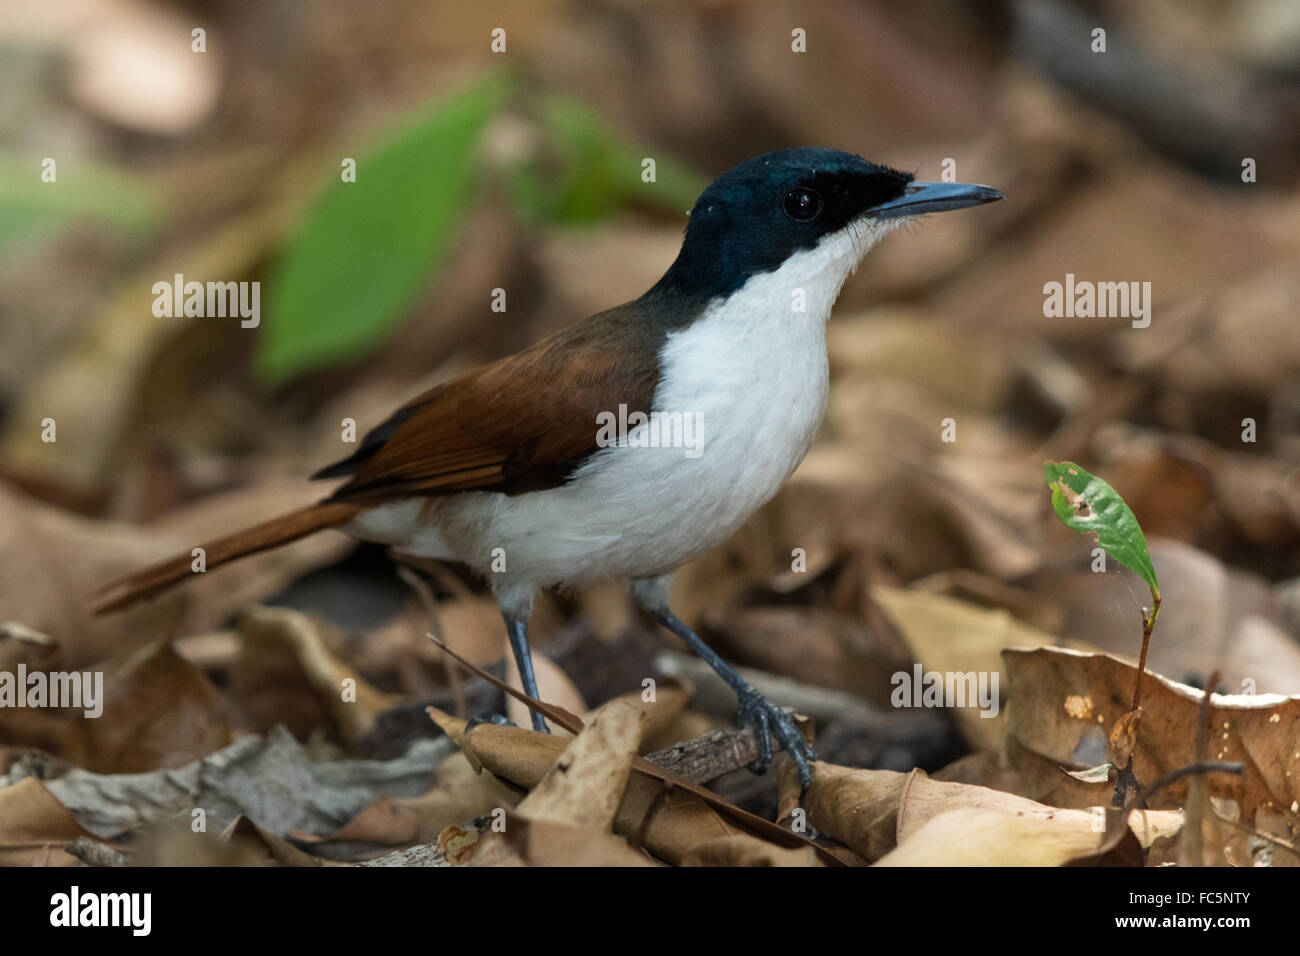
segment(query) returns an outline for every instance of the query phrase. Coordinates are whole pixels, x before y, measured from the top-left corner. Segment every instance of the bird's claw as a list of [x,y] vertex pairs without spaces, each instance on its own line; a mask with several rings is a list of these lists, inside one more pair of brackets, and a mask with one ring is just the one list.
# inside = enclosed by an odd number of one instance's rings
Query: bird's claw
[[489,723],[504,726],[518,726],[503,714],[490,711],[482,711],[469,719],[466,724],[465,733],[479,725]]
[[739,694],[739,706],[738,722],[741,727],[753,728],[758,738],[759,748],[758,758],[748,768],[758,774],[765,773],[774,757],[771,738],[773,731],[794,761],[802,791],[806,791],[811,783],[811,764],[815,759],[815,754],[811,746],[799,731],[790,714],[770,701],[750,687]]

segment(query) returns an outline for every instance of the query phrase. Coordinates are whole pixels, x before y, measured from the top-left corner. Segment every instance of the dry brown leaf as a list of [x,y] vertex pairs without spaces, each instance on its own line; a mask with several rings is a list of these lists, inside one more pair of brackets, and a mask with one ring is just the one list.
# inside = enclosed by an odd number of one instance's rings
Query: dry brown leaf
[[543,734],[511,726],[483,723],[468,729],[468,721],[454,717],[433,707],[428,707],[429,716],[459,747],[475,770],[485,770],[530,791],[552,768],[569,741],[551,734]]
[[472,853],[461,852],[457,859],[473,867],[496,866],[586,867],[643,867],[656,865],[647,856],[611,834],[545,819],[531,820],[508,815],[504,830],[484,832],[472,847]]
[[1137,730],[1143,711],[1140,707],[1136,710],[1123,713],[1116,722],[1109,736],[1110,753],[1116,765],[1122,767],[1127,766],[1136,745]]
[[1168,389],[1182,393],[1267,392],[1300,365],[1300,339],[1294,333],[1294,304],[1300,300],[1300,279],[1293,270],[1265,269],[1244,270],[1195,313],[1195,321],[1158,341],[1136,340],[1120,355],[1123,363],[1142,376],[1163,378]]
[[76,837],[95,837],[79,825],[71,812],[52,795],[42,782],[34,777],[27,777],[0,790],[0,866],[79,866],[79,861],[62,848]]
[[[1104,817],[1095,813],[1051,807],[1011,793],[968,784],[933,780],[919,770],[906,774],[882,770],[865,770],[818,763],[806,799],[808,823],[843,843],[868,860],[875,861],[907,841],[935,817],[958,808],[992,810],[1014,817],[1033,817],[1048,820],[1066,819],[1071,827],[1096,828],[1090,844],[1068,857],[1079,856],[1097,846],[1104,831]],[[1179,812],[1134,816],[1130,822],[1143,846],[1149,845],[1155,837],[1176,832],[1182,820]],[[783,816],[792,811],[788,795],[780,805]]]
[[[883,415],[888,427],[877,427],[871,436],[828,440],[817,444],[761,516],[766,533],[764,557],[789,567],[791,548],[803,548],[812,563],[826,553],[875,556],[903,578],[915,578],[962,565],[1003,580],[1030,573],[1042,563],[1035,521],[1041,514],[1041,497],[1029,476],[1038,472],[1022,462],[990,421],[987,437],[980,439],[973,419],[963,418],[962,446],[981,445],[988,449],[982,456],[964,450],[960,462],[936,454],[937,437],[949,407],[917,415],[918,397],[912,393],[890,396],[896,407],[881,409],[879,385],[838,399],[860,419]],[[872,416],[860,416],[862,407],[872,407]],[[877,452],[883,446],[892,449],[888,457]],[[831,394],[833,412],[837,394]]]
[[299,739],[308,739],[318,728],[331,726],[331,712],[309,681],[293,650],[287,643],[279,641],[258,642],[246,640],[232,629],[224,633],[232,646],[217,648],[223,660],[215,660],[204,651],[206,636],[177,640],[178,651],[215,678],[219,676],[233,713],[239,716],[239,730],[267,735],[277,726],[283,726]]
[[1107,479],[1134,512],[1142,516],[1142,528],[1147,540],[1162,537],[1191,542],[1205,528],[1215,501],[1213,473],[1201,463],[1168,452],[1164,435],[1141,455],[1107,460]]
[[[988,675],[990,690],[993,673],[999,675],[999,691],[1005,696],[1007,688],[1002,669],[1001,651],[1009,647],[1037,647],[1063,644],[1062,640],[1021,623],[1004,610],[984,608],[938,594],[876,586],[870,593],[899,631],[926,673]],[[982,708],[968,705],[952,709],[953,716],[966,739],[975,749],[1001,750],[1003,745],[1005,716],[1000,707],[995,717],[985,717]]]
[[176,630],[181,622],[180,605],[155,602],[132,609],[125,614],[104,618],[92,618],[86,601],[92,590],[131,567],[143,566],[158,557],[157,548],[133,530],[70,515],[0,485],[0,597],[4,600],[5,615],[57,640],[66,664],[74,669],[101,659],[124,641],[147,639]]
[[[1003,654],[1009,676],[1008,740],[1010,757],[1031,796],[1051,795],[1052,802],[1073,806],[1097,803],[1096,788],[1075,782],[1057,769],[1094,766],[1105,761],[1106,729],[1128,709],[1137,668],[1104,654],[1088,654],[1057,648],[1010,650]],[[1242,808],[1242,822],[1250,825],[1259,809],[1289,816],[1293,834],[1300,826],[1296,808],[1300,799],[1300,698],[1275,695],[1215,695],[1211,697],[1208,759],[1245,762],[1245,775],[1212,774],[1207,777],[1211,795],[1236,800]],[[1202,692],[1149,672],[1143,684],[1143,717],[1138,723],[1132,766],[1140,784],[1149,784],[1166,773],[1195,763],[1193,748]],[[1176,806],[1188,791],[1185,779],[1152,796],[1152,807]],[[1066,706],[1069,699],[1090,696],[1094,706],[1087,717]]]
[[[1022,818],[1037,818],[1069,822],[1072,827],[1086,823],[1096,830],[1094,844],[1098,843],[1105,828],[1104,810],[1097,806],[1086,811],[1048,806],[1014,794],[979,786],[933,780],[921,771],[917,770],[909,774],[907,783],[901,796],[897,824],[897,840],[902,845],[934,817],[958,807],[993,809]],[[1172,836],[1181,827],[1182,815],[1176,811],[1151,811],[1132,815],[1129,824],[1142,846],[1147,847],[1158,837]]]
[[255,606],[243,611],[237,623],[238,632],[249,642],[277,644],[286,647],[291,651],[320,702],[332,718],[344,740],[352,744],[359,742],[373,727],[379,714],[401,702],[398,697],[379,691],[371,685],[350,665],[342,661],[329,650],[315,623],[301,612],[286,608]]
[[420,818],[410,808],[387,796],[381,796],[333,833],[323,837],[317,837],[301,832],[296,832],[292,835],[301,842],[337,843],[360,843],[387,847],[406,846],[420,842]]
[[[909,775],[892,771],[855,769],[819,762],[813,766],[813,780],[805,798],[808,820],[816,829],[833,837],[870,861],[877,860],[895,846],[900,801]],[[787,816],[792,807],[781,806],[782,817]]]
[[430,790],[419,797],[395,799],[392,803],[414,823],[415,834],[410,843],[429,843],[448,826],[491,813],[499,808],[512,810],[521,798],[519,793],[511,789],[490,773],[477,773],[463,753],[457,752],[445,759],[436,770]]
[[792,848],[782,848],[747,834],[739,834],[734,836],[717,838],[701,844],[688,853],[680,864],[684,866],[742,866],[765,867],[805,867],[821,865],[810,847]]
[[259,827],[247,817],[241,814],[227,826],[220,836],[221,841],[233,847],[244,865],[327,866],[342,866],[346,864],[313,856],[294,846],[282,838]]
[[[645,857],[607,834],[614,820],[646,722],[645,712],[629,701],[616,701],[597,710],[592,722],[566,744],[554,763],[514,812],[506,817],[503,830],[491,829],[475,840],[452,826],[439,837],[440,847],[452,862],[481,866],[524,865],[557,866],[588,866],[649,865]],[[468,747],[478,749],[478,729],[460,735]],[[495,761],[480,751],[479,758],[485,767],[493,769]],[[522,731],[527,738],[540,738],[545,735]],[[554,753],[549,746],[543,752]]]
[[[1054,199],[1052,214],[1037,228],[1025,232],[1021,238],[985,252],[980,267],[943,286],[935,300],[937,309],[962,324],[1035,336],[1047,334],[1064,341],[1107,339],[1120,354],[1138,345],[1143,336],[1117,335],[1117,322],[1099,320],[1045,322],[1041,311],[1022,308],[1024,302],[1042,302],[1044,276],[1063,282],[1068,272],[1083,280],[1110,276],[1130,278],[1135,263],[1141,263],[1142,279],[1156,289],[1171,290],[1159,335],[1147,336],[1156,349],[1174,329],[1174,306],[1182,300],[1226,288],[1270,263],[1294,263],[1294,248],[1270,240],[1261,216],[1243,215],[1242,204],[1204,181],[1173,174],[1164,166],[1106,163],[1105,174]],[[1151,255],[1152,250],[1178,248],[1178,256]],[[1127,225],[1122,231],[1113,226],[1120,220]]]
[[[616,833],[645,848],[657,858],[678,865],[695,846],[712,839],[743,833],[740,828],[726,820],[703,800],[686,791],[677,790],[646,774],[636,773],[629,778],[613,827]],[[567,742],[553,736],[506,726],[482,724],[465,733],[465,722],[429,707],[431,718],[461,746],[469,759],[486,770],[527,789],[535,788],[558,759]]]
[[705,615],[707,632],[718,635],[713,645],[731,662],[819,686],[849,691],[883,705],[888,703],[889,676],[909,663],[891,643],[881,640],[860,619],[831,609],[814,607],[721,608]]
[[[839,859],[810,843],[806,838],[790,833],[695,784],[636,755],[632,764],[637,773],[631,781],[615,830],[662,856],[644,836],[658,820],[657,808],[673,802],[673,791],[691,797],[712,819],[733,821],[732,831],[759,834],[777,844],[787,846],[811,845],[821,860],[829,865],[841,865]],[[430,706],[427,713],[461,746],[469,742],[465,721],[456,720]],[[560,708],[538,701],[537,706],[552,721],[563,724],[573,732],[581,731],[582,723],[576,716]],[[475,674],[502,689],[518,694],[492,675],[478,668],[471,667]],[[531,735],[555,743],[552,735],[534,733],[505,727],[496,729]],[[633,809],[630,821],[623,813],[630,805]],[[679,859],[680,848],[669,846]],[[476,761],[488,755],[475,754]],[[454,657],[455,652],[440,644]]]
[[660,748],[647,746],[649,742],[656,741],[676,722],[690,700],[693,690],[686,678],[673,676],[657,680],[653,700],[646,700],[644,691],[634,691],[620,696],[581,716],[584,724],[590,724],[602,709],[613,706],[629,706],[637,709],[644,715],[639,752],[643,753]]
[[551,770],[516,808],[516,815],[531,821],[546,821],[605,833],[611,828],[631,771],[631,763],[637,752],[646,718],[642,710],[625,701],[616,701],[597,711],[593,721],[571,740]]
[[[68,710],[45,707],[0,707],[0,739],[20,753],[35,748],[77,765],[84,765],[87,758],[87,721],[84,717],[85,710]],[[20,667],[24,667],[29,675],[36,672],[50,673],[65,670],[58,646],[23,639],[20,635],[27,633],[25,626],[13,621],[4,623],[0,637],[0,674],[8,674],[15,682]]]
[[[1024,815],[992,807],[969,806],[945,811],[929,819],[894,850],[876,862],[878,866],[1057,866],[1091,855],[1105,833],[1096,826],[1104,817],[1076,811],[1058,811],[1053,815]],[[1137,827],[1136,819],[1130,819],[1130,827]]]
[[[96,676],[103,678],[99,717],[86,718],[86,707],[57,709],[0,708],[0,728],[9,744],[39,748],[83,768],[105,773],[131,773],[183,765],[225,745],[231,739],[223,697],[196,666],[178,655],[169,643],[161,642],[141,649],[104,676],[105,664],[81,670],[93,682]],[[39,661],[25,659],[29,672],[62,670],[60,655],[46,655]]]
[[220,693],[199,669],[176,653],[170,642],[161,642],[138,651],[105,679],[103,716],[87,721],[88,757],[86,769],[102,773],[132,773],[182,766],[226,746],[232,739]]
[[1020,778],[1010,764],[1004,751],[978,751],[961,757],[930,776],[935,780],[981,786],[1010,793],[1019,793],[1021,788]]
[[[902,307],[893,303],[856,315],[838,316],[827,327],[828,350],[832,379],[836,387],[858,380],[869,382],[891,379],[907,382],[927,390],[942,402],[984,412],[996,411],[1010,379],[1009,366],[1012,356],[999,342],[981,342],[981,331],[973,329],[959,338],[943,325],[942,317],[927,310]],[[915,247],[885,244],[879,251],[889,248],[908,259],[917,256]],[[941,377],[934,374],[936,366],[945,369]],[[938,235],[930,230],[928,223],[924,235]]]
[[197,546],[257,516],[270,516],[317,499],[320,492],[299,481],[269,481],[257,488],[220,495],[174,512],[164,521],[143,529],[116,522],[99,522],[71,515],[0,486],[0,598],[4,599],[5,615],[57,640],[68,667],[79,667],[183,629],[214,630],[234,609],[251,600],[277,591],[306,570],[338,557],[351,546],[342,535],[324,534],[214,570],[212,574],[197,574],[184,587],[115,614],[97,617],[90,612],[90,596],[95,590],[124,573]]
[[743,834],[743,830],[726,820],[704,801],[687,792],[667,788],[662,782],[638,773],[630,779],[614,825],[614,831],[650,851],[655,857],[673,865],[679,865],[694,848],[715,839]]

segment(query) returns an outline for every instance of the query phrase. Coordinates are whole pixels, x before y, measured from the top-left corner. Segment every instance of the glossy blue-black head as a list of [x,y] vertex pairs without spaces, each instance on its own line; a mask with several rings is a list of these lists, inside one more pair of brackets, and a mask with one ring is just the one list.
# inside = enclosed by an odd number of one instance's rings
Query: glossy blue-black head
[[703,192],[690,214],[682,247],[678,259],[650,293],[672,293],[706,299],[729,295],[754,275],[776,270],[793,254],[816,247],[826,236],[842,232],[870,218],[893,219],[968,206],[1003,198],[1001,194],[986,187],[952,183],[915,183],[911,174],[866,161],[858,156],[832,149],[805,147],[781,150],[753,157],[723,174]]

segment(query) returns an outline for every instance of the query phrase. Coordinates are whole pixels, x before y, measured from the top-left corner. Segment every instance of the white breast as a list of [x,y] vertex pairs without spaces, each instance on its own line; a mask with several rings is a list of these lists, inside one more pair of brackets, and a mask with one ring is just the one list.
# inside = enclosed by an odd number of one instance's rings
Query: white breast
[[724,541],[772,496],[804,457],[822,420],[828,394],[825,323],[845,277],[878,235],[859,227],[826,237],[816,248],[792,256],[778,270],[751,278],[739,292],[710,306],[690,327],[670,335],[661,352],[661,376],[654,403],[655,410],[694,415],[704,440],[696,458],[681,447],[608,447],[596,453],[562,487],[510,497],[496,493],[472,492],[424,502],[400,502],[369,511],[348,529],[359,536],[385,541],[422,556],[458,559],[484,572],[499,589],[587,584],[607,577],[648,577],[668,572]]

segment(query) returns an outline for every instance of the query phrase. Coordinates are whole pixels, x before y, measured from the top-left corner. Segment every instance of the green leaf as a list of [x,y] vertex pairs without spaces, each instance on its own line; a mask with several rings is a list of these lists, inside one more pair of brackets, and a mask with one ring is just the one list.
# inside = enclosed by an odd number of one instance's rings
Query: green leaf
[[474,197],[476,148],[485,125],[504,103],[509,89],[502,78],[494,77],[466,89],[416,120],[371,154],[358,160],[356,182],[341,182],[338,171],[307,215],[270,277],[267,310],[259,340],[255,371],[267,384],[278,384],[306,371],[355,359],[386,339],[452,245],[464,212]]
[[1156,598],[1160,593],[1144,535],[1131,509],[1110,485],[1072,462],[1046,462],[1045,469],[1047,482],[1052,491],[1052,504],[1058,518],[1069,527],[1082,533],[1097,533],[1099,546],[1121,564],[1136,573],[1147,583]]
[[12,154],[0,154],[0,250],[20,241],[28,241],[78,219],[96,219],[123,233],[139,233],[155,223],[158,215],[158,198],[135,177],[103,166],[70,160],[58,163],[56,182],[42,182],[40,162]]
[[655,156],[656,182],[642,182],[643,152],[633,148],[595,112],[574,98],[553,95],[542,104],[541,119],[547,147],[543,160],[524,163],[514,170],[511,185],[519,214],[526,220],[570,225],[593,222],[607,217],[626,204],[636,202],[682,214],[689,209],[708,183],[707,179],[686,165],[664,155]]

